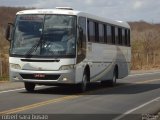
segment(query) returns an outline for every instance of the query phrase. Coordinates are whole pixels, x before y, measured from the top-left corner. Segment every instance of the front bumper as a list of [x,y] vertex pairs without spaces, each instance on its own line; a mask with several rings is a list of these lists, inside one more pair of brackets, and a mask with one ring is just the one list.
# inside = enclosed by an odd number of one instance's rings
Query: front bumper
[[[55,71],[38,71],[22,70],[10,69],[10,81],[25,82],[31,82],[37,84],[74,84],[76,83],[75,78],[75,71],[74,69],[72,70]],[[47,77],[45,78],[44,76],[58,76],[59,77]],[[40,75],[36,77],[34,76],[36,75]],[[41,76],[42,75],[45,75],[43,76]],[[28,76],[26,77],[23,76]]]

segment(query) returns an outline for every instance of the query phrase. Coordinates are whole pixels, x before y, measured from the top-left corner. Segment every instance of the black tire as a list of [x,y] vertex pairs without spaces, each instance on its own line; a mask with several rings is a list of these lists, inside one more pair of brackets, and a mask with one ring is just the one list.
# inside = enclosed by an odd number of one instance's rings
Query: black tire
[[87,89],[88,77],[86,73],[86,71],[83,75],[82,81],[79,85],[78,83],[78,92],[82,93],[86,91]]
[[110,80],[109,81],[109,85],[111,86],[115,86],[117,81],[116,70],[114,70],[112,79]]
[[33,92],[35,88],[35,84],[33,83],[26,82],[24,83],[25,89],[29,92]]
[[113,86],[115,86],[117,81],[116,70],[117,69],[114,69],[112,79],[108,80],[102,81],[101,82],[102,85]]

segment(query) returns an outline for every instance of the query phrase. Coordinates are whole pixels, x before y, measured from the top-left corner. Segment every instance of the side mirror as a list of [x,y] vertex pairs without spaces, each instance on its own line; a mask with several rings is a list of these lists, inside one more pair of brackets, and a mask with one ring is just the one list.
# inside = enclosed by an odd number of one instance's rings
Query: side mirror
[[6,40],[11,41],[11,37],[13,25],[12,23],[8,23],[6,30],[5,36]]

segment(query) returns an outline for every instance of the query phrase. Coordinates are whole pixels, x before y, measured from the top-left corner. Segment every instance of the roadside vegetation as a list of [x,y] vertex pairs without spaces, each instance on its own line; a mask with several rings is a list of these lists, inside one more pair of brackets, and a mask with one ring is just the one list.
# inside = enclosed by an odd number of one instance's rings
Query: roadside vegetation
[[9,64],[8,65],[8,60],[9,54],[8,56],[9,50],[9,45],[10,45],[8,41],[6,40],[5,39],[5,30],[8,23],[12,23],[14,21],[16,12],[21,11],[19,10],[23,10],[26,8],[20,8],[4,7],[0,7],[0,16],[1,14],[0,21],[0,81],[3,80],[8,80],[8,76],[9,72],[8,68]]
[[129,22],[130,25],[132,30],[131,38],[132,52],[132,64],[131,68],[136,70],[139,69],[145,70],[152,69],[160,69],[160,33],[160,24],[148,23],[144,21],[140,21],[138,22]]
[[[132,30],[131,38],[132,54],[132,62],[131,69],[136,70],[141,70],[156,69],[160,69],[160,33],[160,24],[148,23],[144,21],[140,21],[136,22],[129,22],[130,25]],[[1,75],[0,80],[4,80],[5,79],[7,80],[9,72],[8,69],[8,60],[9,54],[8,56],[9,50],[9,42],[5,40],[4,35],[5,37],[5,29],[7,25],[7,23],[12,22],[14,21],[16,12],[22,10],[27,9],[25,8],[20,8],[4,7],[0,7],[0,16],[1,14],[0,21],[0,77]]]

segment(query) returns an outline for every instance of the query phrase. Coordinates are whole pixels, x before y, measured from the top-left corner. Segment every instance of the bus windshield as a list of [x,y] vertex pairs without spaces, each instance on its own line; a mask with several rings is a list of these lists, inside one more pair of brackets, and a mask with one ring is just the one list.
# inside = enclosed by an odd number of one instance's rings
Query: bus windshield
[[37,57],[75,57],[76,47],[75,40],[76,42],[76,16],[64,15],[18,15],[16,18],[15,26],[13,34],[13,40],[11,46],[11,56],[21,56],[26,57],[24,56]]

